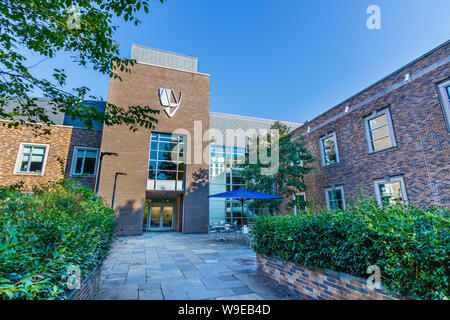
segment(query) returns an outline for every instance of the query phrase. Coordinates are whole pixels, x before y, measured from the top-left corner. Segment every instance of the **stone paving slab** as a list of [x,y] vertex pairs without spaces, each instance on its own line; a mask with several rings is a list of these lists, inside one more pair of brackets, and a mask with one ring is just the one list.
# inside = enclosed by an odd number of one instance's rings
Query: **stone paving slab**
[[102,267],[102,282],[96,299],[101,300],[163,300],[202,300],[209,299],[232,300],[289,299],[296,299],[285,289],[257,276],[256,271],[255,253],[245,244],[238,241],[215,241],[214,237],[207,235],[185,235],[173,232],[165,233],[146,233],[142,236],[122,237],[117,239],[109,256]]
[[224,297],[220,297],[216,299],[218,300],[261,300],[263,299],[254,293],[252,294],[235,295]]
[[98,293],[95,300],[137,300],[138,296],[138,285],[122,285],[114,287],[102,288]]
[[145,289],[139,290],[138,296],[138,300],[164,300],[164,297],[162,292],[160,288],[158,289],[154,288],[156,289]]
[[190,300],[205,300],[214,299],[227,296],[231,296],[235,293],[230,289],[218,289],[216,290],[212,290],[192,291],[188,291],[188,296]]

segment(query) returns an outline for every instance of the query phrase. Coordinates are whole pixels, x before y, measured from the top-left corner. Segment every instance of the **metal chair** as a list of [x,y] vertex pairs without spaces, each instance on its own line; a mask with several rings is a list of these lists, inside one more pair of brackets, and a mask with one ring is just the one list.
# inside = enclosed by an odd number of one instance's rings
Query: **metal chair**
[[234,231],[234,229],[231,224],[225,224],[224,227],[224,237],[226,240],[230,240],[230,236],[233,235]]
[[248,243],[251,249],[252,247],[252,243],[253,239],[251,235],[251,227],[246,225],[244,225],[242,229],[242,237],[246,239],[247,243],[247,245]]
[[217,236],[216,241],[225,241],[225,231],[226,225],[224,220],[220,221],[220,225],[218,227],[217,225],[218,238]]
[[217,240],[219,229],[217,225],[217,223],[213,223],[212,225],[209,225],[208,230],[208,234],[213,236],[211,238],[216,237]]

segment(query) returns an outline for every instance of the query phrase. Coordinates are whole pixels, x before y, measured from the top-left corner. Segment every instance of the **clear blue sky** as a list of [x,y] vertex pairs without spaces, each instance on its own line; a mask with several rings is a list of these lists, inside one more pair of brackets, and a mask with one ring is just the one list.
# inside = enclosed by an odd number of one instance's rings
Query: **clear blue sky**
[[[288,1],[262,0],[170,0],[164,4],[154,1],[149,14],[139,15],[142,24],[136,27],[132,24],[119,21],[120,28],[116,35],[123,56],[129,57],[132,43],[199,57],[199,71],[211,74],[211,111],[221,112],[299,122],[311,119],[442,43],[450,38],[450,0],[420,0],[331,0],[309,1],[292,0]],[[69,87],[85,85],[91,88],[93,93],[106,99],[109,79],[94,72],[71,64],[68,56],[62,55],[54,61],[40,65],[38,71],[50,74],[50,68],[63,65],[70,77]],[[377,4],[381,9],[381,30],[370,30],[366,28],[367,6]]]

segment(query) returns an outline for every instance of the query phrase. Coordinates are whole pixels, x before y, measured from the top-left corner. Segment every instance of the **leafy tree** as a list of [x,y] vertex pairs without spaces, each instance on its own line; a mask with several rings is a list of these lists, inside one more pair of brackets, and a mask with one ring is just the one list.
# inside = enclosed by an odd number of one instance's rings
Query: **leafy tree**
[[[278,121],[271,126],[268,136],[257,136],[250,139],[249,147],[245,159],[245,163],[241,166],[244,170],[240,173],[245,183],[245,187],[251,190],[283,196],[284,200],[254,200],[248,204],[253,208],[268,208],[273,215],[278,210],[282,202],[286,209],[292,211],[295,204],[294,195],[305,190],[304,175],[311,171],[312,167],[307,166],[315,160],[311,154],[306,148],[304,138],[300,136],[294,140],[290,128]],[[279,153],[279,165],[275,168],[269,163],[265,163],[258,157],[257,163],[252,163],[250,153],[252,149],[256,150],[257,146],[260,154],[266,147],[268,155]],[[278,139],[273,133],[278,131]],[[279,144],[274,143],[276,138]]]
[[[38,105],[32,95],[39,91],[43,96],[51,99],[52,113],[63,112],[69,116],[82,120],[88,128],[93,128],[95,122],[102,122],[106,125],[126,124],[132,130],[137,130],[138,126],[151,127],[156,120],[152,115],[159,112],[146,106],[131,106],[121,107],[108,103],[105,112],[91,105],[82,102],[86,99],[97,100],[85,86],[66,91],[64,87],[68,78],[64,69],[55,69],[52,77],[48,79],[33,75],[32,68],[36,65],[29,65],[26,57],[20,52],[29,52],[40,55],[43,59],[38,64],[48,59],[54,58],[58,52],[68,52],[72,54],[73,62],[83,67],[90,65],[95,70],[111,77],[121,79],[118,72],[128,72],[135,61],[119,57],[119,46],[112,38],[117,28],[111,20],[116,17],[121,17],[126,21],[131,21],[137,26],[140,22],[135,15],[142,10],[149,13],[148,1],[134,0],[111,0],[107,1],[97,0],[86,1],[82,0],[2,0],[0,4],[0,119],[7,120],[8,127],[17,127],[24,124],[28,125],[38,123],[49,125],[54,124],[49,117],[48,110]],[[12,112],[6,108],[12,101],[14,106]],[[44,133],[50,133],[47,128]]]

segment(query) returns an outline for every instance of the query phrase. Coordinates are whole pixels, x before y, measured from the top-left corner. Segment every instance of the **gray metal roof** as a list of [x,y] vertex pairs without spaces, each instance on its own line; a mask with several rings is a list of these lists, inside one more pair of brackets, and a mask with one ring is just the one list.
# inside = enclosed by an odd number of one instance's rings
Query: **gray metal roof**
[[142,63],[148,64],[180,70],[185,71],[198,73],[198,58],[165,51],[157,49],[147,47],[135,44],[132,43],[131,58],[136,60],[137,62]]
[[[72,120],[71,118],[58,110],[54,111],[55,103],[49,98],[37,98],[35,101],[36,105],[45,109],[50,120],[56,125],[62,125],[75,127],[80,128],[85,128],[84,124],[81,120],[77,119]],[[19,104],[19,99],[15,98],[8,103],[4,109],[4,111],[8,112],[12,112]],[[95,101],[87,100],[83,103],[95,106],[101,110],[104,110],[106,102],[102,101]],[[94,130],[103,130],[103,124],[101,123],[94,123]],[[20,120],[28,120],[24,117],[15,117],[15,119]],[[36,118],[36,122],[39,123],[37,116]]]
[[[53,111],[54,103],[48,98],[38,98],[35,102],[37,106],[44,108],[47,112],[49,119],[55,123],[57,125],[62,125],[64,122],[64,117],[65,117],[64,113],[58,112]],[[8,113],[13,112],[15,107],[19,106],[19,101],[17,98],[13,98],[15,99],[10,100],[8,104],[4,107],[4,111]],[[26,118],[24,117],[15,117],[15,119],[20,120],[26,120]],[[38,121],[37,117],[36,117],[35,121]]]
[[[236,129],[241,129],[245,131],[252,129],[256,130],[263,129],[269,129],[273,124],[276,120],[271,119],[267,119],[252,117],[237,115],[214,112],[210,112],[210,128],[219,130],[225,135],[227,129],[238,130]],[[286,125],[293,130],[297,128],[303,124],[299,123],[283,121],[279,121]]]

